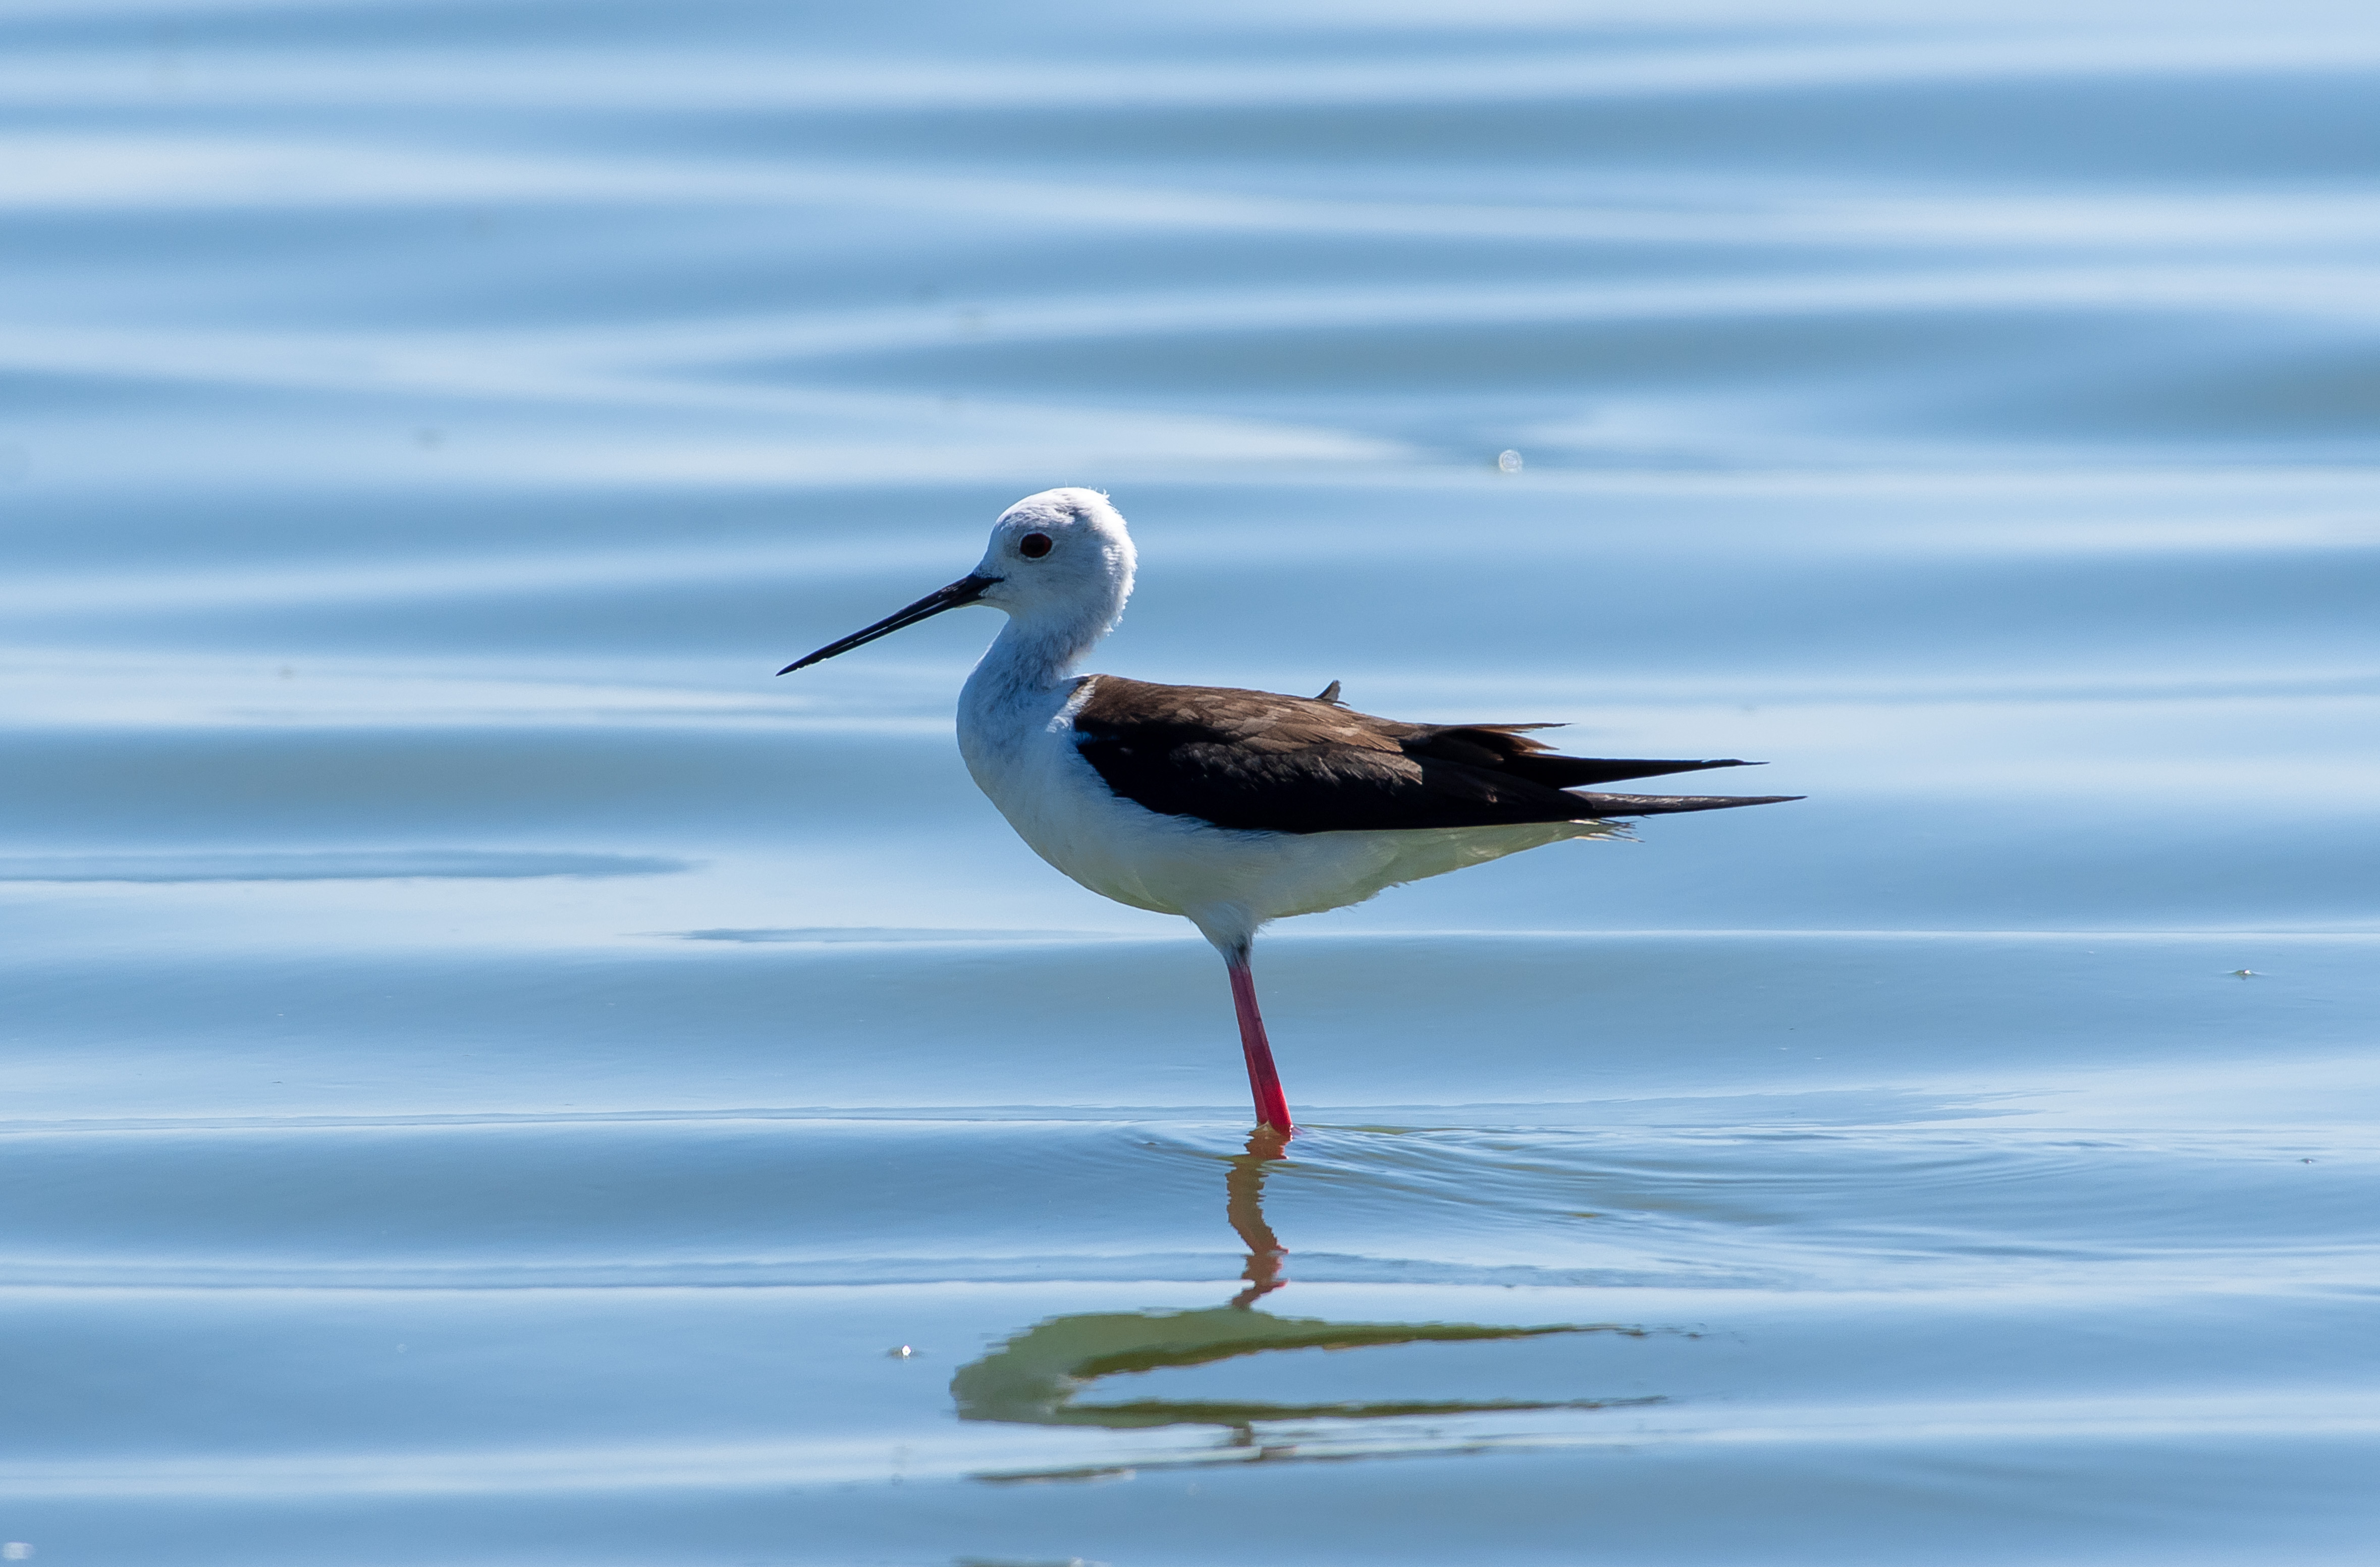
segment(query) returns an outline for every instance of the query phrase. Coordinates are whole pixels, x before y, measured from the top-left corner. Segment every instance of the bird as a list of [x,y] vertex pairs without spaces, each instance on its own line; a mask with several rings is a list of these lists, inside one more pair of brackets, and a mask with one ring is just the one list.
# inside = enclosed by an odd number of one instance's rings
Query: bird
[[1029,847],[1085,888],[1133,907],[1187,917],[1224,959],[1259,1129],[1284,1140],[1295,1131],[1256,995],[1251,957],[1257,930],[1273,920],[1356,905],[1390,887],[1569,839],[1610,834],[1614,820],[1786,802],[1802,796],[1652,796],[1581,792],[1582,786],[1750,764],[1738,759],[1585,759],[1561,755],[1530,735],[1553,723],[1404,723],[1345,706],[1338,680],[1311,698],[1239,688],[1164,685],[1075,670],[1122,618],[1138,564],[1125,521],[1104,492],[1068,486],[1030,495],[1002,512],[974,571],[875,623],[794,661],[779,675],[810,667],[954,608],[989,605],[1009,617],[962,687],[957,713],[958,746],[970,776]]

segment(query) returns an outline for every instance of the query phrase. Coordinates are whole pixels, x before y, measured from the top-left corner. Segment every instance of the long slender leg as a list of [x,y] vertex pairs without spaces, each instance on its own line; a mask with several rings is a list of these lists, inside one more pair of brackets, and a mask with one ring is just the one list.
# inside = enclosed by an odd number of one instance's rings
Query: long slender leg
[[1249,960],[1249,946],[1245,942],[1224,954],[1249,1075],[1257,1119],[1260,1125],[1268,1125],[1285,1138],[1294,1131],[1258,1008]]

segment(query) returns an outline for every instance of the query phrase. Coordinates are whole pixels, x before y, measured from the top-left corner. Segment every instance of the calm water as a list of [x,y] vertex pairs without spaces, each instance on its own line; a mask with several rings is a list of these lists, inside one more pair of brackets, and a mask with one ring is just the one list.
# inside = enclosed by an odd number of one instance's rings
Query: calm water
[[[2183,1563],[2367,1561],[2380,1513],[2380,26],[2356,8],[2222,13],[1466,6],[914,7],[21,0],[0,21],[0,884],[7,976],[0,1025],[0,1537],[63,1563]],[[1397,716],[1565,721],[1590,754],[1765,757],[1755,787],[1811,798],[1528,855],[1277,930],[1259,960],[1300,1135],[1284,1160],[1253,1148],[1221,968],[1186,926],[1100,902],[1034,860],[968,784],[950,740],[953,695],[993,619],[955,614],[789,681],[777,666],[964,572],[1006,502],[1061,482],[1111,490],[1143,546],[1143,591],[1099,665],[1150,678],[1318,690]]]

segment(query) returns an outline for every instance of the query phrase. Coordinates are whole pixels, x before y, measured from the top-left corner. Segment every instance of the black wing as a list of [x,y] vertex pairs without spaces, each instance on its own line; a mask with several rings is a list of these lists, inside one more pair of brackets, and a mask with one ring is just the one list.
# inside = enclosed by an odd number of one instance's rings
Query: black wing
[[1075,712],[1074,726],[1081,752],[1115,793],[1160,814],[1191,817],[1225,828],[1291,832],[1439,828],[1581,820],[1722,808],[1795,798],[1572,794],[1566,786],[1746,764],[1730,760],[1596,759],[1561,757],[1523,733],[1542,725],[1421,725],[1374,718],[1322,700],[1234,689],[1160,686],[1100,674]]

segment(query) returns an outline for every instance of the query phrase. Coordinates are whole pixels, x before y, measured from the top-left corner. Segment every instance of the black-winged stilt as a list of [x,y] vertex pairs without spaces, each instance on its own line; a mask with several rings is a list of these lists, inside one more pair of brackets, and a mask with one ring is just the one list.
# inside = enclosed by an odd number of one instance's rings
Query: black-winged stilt
[[981,602],[1010,617],[965,685],[958,708],[958,746],[976,782],[1030,847],[1081,885],[1128,905],[1189,917],[1226,961],[1258,1122],[1285,1136],[1293,1130],[1258,1008],[1249,963],[1254,934],[1269,920],[1357,904],[1390,887],[1555,842],[1606,832],[1607,820],[1779,802],[1798,796],[1683,796],[1575,793],[1577,786],[1745,764],[1735,760],[1594,759],[1559,756],[1524,733],[1548,724],[1415,724],[1370,717],[1339,704],[1337,682],[1316,698],[1230,688],[1167,686],[1072,671],[1119,620],[1133,586],[1136,556],[1123,517],[1099,492],[1066,487],[1030,496],[1003,512],[974,572],[884,619],[790,663],[782,674],[824,661],[949,609]]

